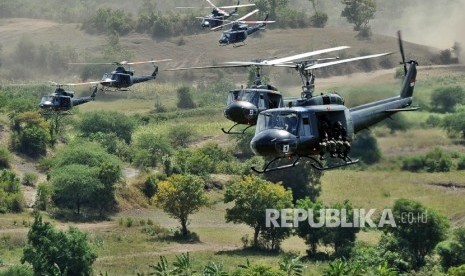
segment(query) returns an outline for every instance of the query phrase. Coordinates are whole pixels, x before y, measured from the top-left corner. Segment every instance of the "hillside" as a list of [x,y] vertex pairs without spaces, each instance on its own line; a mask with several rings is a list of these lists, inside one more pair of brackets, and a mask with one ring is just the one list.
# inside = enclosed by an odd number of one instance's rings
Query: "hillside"
[[[277,29],[267,30],[261,33],[252,35],[247,41],[247,45],[243,47],[219,47],[217,42],[221,32],[203,32],[196,35],[174,38],[158,41],[153,39],[146,35],[133,33],[120,38],[120,43],[135,55],[134,59],[139,60],[170,58],[171,62],[160,64],[162,69],[167,68],[190,66],[202,66],[237,60],[244,61],[256,59],[267,59],[284,56],[341,45],[347,45],[351,48],[343,52],[332,54],[344,57],[351,57],[364,54],[387,52],[395,52],[388,58],[393,67],[400,58],[398,54],[397,40],[393,37],[374,35],[371,40],[360,40],[356,38],[356,32],[335,28],[307,28],[305,29]],[[80,30],[78,24],[61,24],[46,20],[17,18],[19,19],[0,19],[0,39],[5,54],[11,53],[23,36],[28,37],[37,45],[45,45],[52,43],[60,46],[73,48],[78,54],[79,61],[89,61],[86,57],[104,53],[107,40],[104,35],[90,35]],[[406,42],[407,57],[415,57],[421,65],[431,64],[431,58],[433,54],[437,54],[438,50],[430,47],[414,44]],[[159,76],[161,80],[172,80],[181,81],[177,75],[165,72]],[[150,66],[137,66],[136,71],[142,73],[150,70]],[[51,77],[37,74],[35,78],[42,79]],[[78,75],[80,68],[71,68],[71,71]],[[280,68],[273,71],[283,74],[288,73]],[[63,72],[61,77],[70,78],[69,73]],[[196,75],[202,77],[206,72],[201,72]],[[240,82],[243,76],[234,79]],[[234,71],[240,75],[241,71]],[[379,60],[373,63],[378,64]],[[408,41],[408,37],[403,38]]]

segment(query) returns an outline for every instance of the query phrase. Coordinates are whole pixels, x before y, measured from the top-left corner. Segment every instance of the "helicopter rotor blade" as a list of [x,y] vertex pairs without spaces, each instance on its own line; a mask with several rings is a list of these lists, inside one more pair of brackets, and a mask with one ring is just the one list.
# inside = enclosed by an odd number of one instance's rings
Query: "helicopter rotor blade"
[[206,66],[192,67],[185,67],[177,68],[165,69],[162,71],[177,71],[182,70],[199,69],[208,69],[221,68],[240,67],[246,67],[250,65],[234,64],[225,64],[223,65]]
[[388,53],[376,54],[352,58],[340,60],[329,62],[311,65],[306,67],[305,70],[310,70],[314,69],[321,68],[334,65],[339,64],[360,60],[372,58],[384,56],[392,54],[392,52],[390,52]]
[[154,60],[146,61],[128,62],[123,63],[125,64],[130,65],[142,64],[153,63],[161,62],[170,61],[173,59],[162,59],[158,60]]
[[403,46],[401,35],[401,31],[399,29],[397,33],[398,37],[398,41],[401,54],[402,62],[404,70],[404,75],[408,74],[407,73],[407,68],[406,64],[404,51]]
[[133,62],[124,61],[118,62],[111,62],[93,63],[85,63],[87,62],[79,63],[70,63],[68,64],[79,65],[120,65],[133,65],[151,63],[155,63],[160,62],[169,61],[172,59],[162,59],[158,60],[141,61]]
[[255,10],[247,14],[242,17],[230,22],[226,24],[221,25],[211,29],[212,30],[216,30],[225,26],[238,22],[242,21],[247,18],[251,16],[259,11],[260,10],[256,9]]
[[248,24],[257,24],[270,23],[274,23],[277,21],[239,21],[237,22]]
[[236,64],[247,65],[268,66],[291,67],[296,68],[296,63],[287,64],[285,64],[295,60],[306,58],[312,56],[330,52],[350,48],[349,46],[339,46],[337,47],[329,48],[325,49],[308,52],[291,56],[257,62],[246,62],[240,61],[224,62],[227,64]]
[[217,8],[224,9],[234,8],[239,7],[237,8],[242,7],[246,7],[255,6],[255,4],[239,4],[241,5],[227,6],[222,6]]

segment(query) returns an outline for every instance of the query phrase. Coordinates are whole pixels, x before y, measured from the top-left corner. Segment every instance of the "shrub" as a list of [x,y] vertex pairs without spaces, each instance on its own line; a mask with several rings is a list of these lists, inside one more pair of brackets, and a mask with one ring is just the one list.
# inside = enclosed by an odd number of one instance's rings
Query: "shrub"
[[193,100],[190,90],[191,89],[187,86],[183,86],[179,88],[178,87],[177,92],[178,98],[177,107],[183,109],[191,109],[196,107],[196,105]]
[[2,169],[6,169],[10,168],[10,164],[11,158],[10,153],[7,148],[4,147],[0,147],[0,168]]
[[133,145],[134,149],[134,164],[143,167],[156,167],[162,160],[163,156],[170,154],[172,152],[172,148],[170,143],[167,137],[154,132],[153,130],[146,128],[148,129],[143,129],[134,134],[134,141]]
[[95,112],[89,112],[82,115],[82,120],[78,123],[77,127],[84,137],[92,137],[92,135],[96,135],[97,133],[112,134],[119,138],[124,140],[128,145],[131,141],[132,133],[136,125],[135,120],[127,115],[118,112],[108,111],[97,111]]
[[430,115],[425,122],[427,127],[437,127],[441,125],[442,121],[440,117],[439,116],[431,115]]
[[313,27],[322,28],[324,28],[326,25],[328,19],[328,15],[326,13],[322,12],[317,12],[311,16],[310,20]]
[[26,172],[23,177],[22,182],[23,185],[34,187],[36,183],[38,179],[38,175],[32,172]]
[[465,91],[462,87],[458,86],[444,86],[446,87],[441,87],[434,90],[431,95],[431,105],[433,110],[441,112],[453,112],[456,105],[464,103],[465,99]]
[[424,170],[428,172],[447,172],[451,170],[453,164],[451,156],[447,153],[443,151],[439,148],[435,148],[435,149],[429,152],[423,156],[416,156],[404,158],[402,162],[402,170],[406,170],[416,172]]
[[134,29],[134,23],[132,19],[130,14],[127,14],[124,10],[116,9],[118,10],[113,10],[109,8],[105,9],[100,7],[91,17],[84,21],[81,28],[87,32],[92,34],[96,33],[99,34],[103,33],[108,34],[115,34],[123,35],[128,33]]
[[363,131],[360,133],[358,133],[356,137],[352,143],[351,151],[351,155],[358,158],[366,164],[370,165],[378,162],[381,158],[381,152],[378,145],[376,138],[368,131]]
[[465,170],[465,156],[461,156],[458,161],[457,165],[457,169],[460,170]]

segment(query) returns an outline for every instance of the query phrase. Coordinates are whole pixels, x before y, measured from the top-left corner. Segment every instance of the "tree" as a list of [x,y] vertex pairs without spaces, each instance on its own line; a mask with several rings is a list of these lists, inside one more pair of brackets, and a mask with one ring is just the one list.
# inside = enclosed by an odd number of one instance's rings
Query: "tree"
[[[325,228],[326,231],[323,235],[323,242],[326,244],[332,244],[334,247],[335,255],[341,257],[348,257],[354,244],[356,238],[356,234],[360,231],[360,227],[345,227],[339,226],[337,227]],[[351,205],[347,200],[343,203],[337,203],[332,206],[331,205],[331,209],[340,210],[341,214],[341,221],[343,220],[349,223],[354,223],[354,214],[353,209]],[[342,213],[344,209],[346,213],[346,218],[344,219],[342,217]]]
[[345,6],[341,14],[341,16],[346,18],[349,23],[354,23],[354,31],[360,31],[364,28],[366,28],[368,24],[370,19],[373,19],[376,11],[376,0],[343,0],[342,2]]
[[34,158],[42,156],[46,154],[47,146],[51,140],[49,127],[43,116],[42,118],[38,112],[25,112],[13,116],[12,121],[12,129],[13,133],[11,140],[14,149],[29,156]]
[[328,19],[328,15],[326,13],[319,11],[317,10],[318,0],[308,0],[311,2],[314,12],[314,13],[311,17],[312,27],[324,28],[326,24]]
[[83,114],[81,120],[78,124],[77,127],[84,137],[90,137],[94,134],[101,132],[107,134],[114,133],[117,137],[123,139],[128,145],[131,141],[132,133],[136,125],[135,120],[132,118],[124,114],[119,112],[109,111],[96,111],[94,112],[90,112]]
[[[253,228],[254,232],[253,247],[258,248],[259,246],[258,239],[260,232],[275,231],[274,235],[282,239],[288,235],[289,228],[280,228],[266,227],[266,209],[283,209],[292,207],[292,194],[290,190],[285,190],[281,183],[276,184],[262,179],[256,176],[244,176],[243,178],[233,181],[227,188],[224,197],[224,203],[234,202],[233,208],[227,208],[225,217],[227,222],[240,223],[244,223]],[[279,247],[279,239],[273,242]]]
[[444,269],[447,270],[451,267],[459,266],[465,263],[465,227],[461,227],[454,230],[453,233],[452,238],[448,240],[442,242],[437,245],[436,250],[441,258],[441,264]]
[[413,256],[412,265],[415,270],[425,264],[425,256],[432,253],[437,244],[446,238],[446,231],[450,227],[446,217],[437,213],[433,210],[425,207],[419,203],[408,199],[400,199],[395,202],[392,210],[396,227],[389,227],[385,228],[385,233],[391,233],[398,243],[403,244],[402,251],[407,251]]
[[85,165],[66,165],[53,172],[51,176],[51,182],[54,190],[53,195],[54,202],[58,207],[73,208],[79,216],[81,213],[82,207],[91,207],[97,204],[97,202],[92,200],[98,198],[99,193],[105,190],[103,185],[98,177],[99,172],[97,168],[92,168]]
[[[266,173],[265,176],[266,180],[273,182],[281,181],[284,187],[291,189],[293,197],[294,202],[300,199],[304,199],[305,197],[309,197],[313,202],[319,197],[321,190],[321,180],[322,173],[314,169],[311,166],[310,162],[304,162],[303,166],[295,167],[287,169],[286,173],[284,175],[281,171],[277,171]],[[276,162],[277,166],[289,162],[288,160],[283,160]]]
[[448,134],[448,135],[453,136],[458,135],[463,139],[465,139],[465,108],[463,106],[454,113],[446,116],[443,119],[442,125],[446,130]]
[[188,234],[187,224],[189,215],[190,215],[198,211],[202,206],[207,206],[208,202],[207,196],[205,195],[204,188],[205,183],[200,177],[192,175],[172,175],[165,180],[158,183],[157,189],[157,193],[155,194],[154,201],[157,207],[161,208],[172,217],[180,221],[182,229],[182,234],[185,238]]
[[10,212],[19,213],[23,211],[25,205],[25,201],[22,193],[20,189],[20,182],[19,178],[15,174],[15,173],[9,170],[0,170],[0,213]]
[[[325,230],[321,227],[313,227],[308,223],[304,222],[299,224],[296,230],[297,235],[303,239],[304,239],[307,244],[310,245],[310,250],[307,251],[309,255],[317,253],[317,245],[319,244],[325,233]],[[325,217],[320,217],[320,211],[324,209],[324,205],[321,201],[317,201],[313,202],[308,198],[303,199],[299,199],[296,204],[295,208],[305,210],[310,210],[313,212],[313,216],[312,221],[317,224],[325,220]]]
[[158,133],[151,129],[142,129],[134,134],[134,142],[133,144],[135,153],[134,158],[134,164],[145,167],[155,167],[162,161],[162,157],[171,153],[172,152],[172,148],[169,141],[166,136],[161,135]]
[[454,112],[456,105],[463,104],[465,101],[465,89],[460,86],[447,86],[443,87],[437,88],[431,93],[431,106],[434,111],[438,111],[444,113],[450,112]]
[[195,130],[191,125],[187,124],[177,124],[169,128],[168,132],[168,136],[172,146],[175,148],[184,148],[188,146],[188,145],[193,139],[196,134]]
[[377,162],[381,159],[381,152],[378,145],[376,138],[368,131],[363,131],[357,134],[356,137],[352,143],[351,152],[349,153],[353,156],[358,158],[366,164],[369,165],[373,164]]
[[406,117],[403,113],[397,113],[389,118],[389,119],[384,121],[384,125],[389,129],[391,134],[393,134],[397,131],[406,131],[409,126],[409,123]]
[[191,109],[196,107],[196,105],[193,100],[190,90],[191,89],[187,86],[183,86],[179,88],[178,87],[177,92],[178,98],[177,107],[183,109]]
[[36,215],[34,222],[28,233],[28,241],[26,246],[23,250],[23,256],[20,261],[23,263],[27,262],[32,265],[35,275],[57,275],[55,270],[59,267],[60,275],[92,275],[92,265],[97,257],[87,242],[87,235],[81,232],[76,228],[70,228],[67,233],[58,231],[48,222],[43,223],[41,215]]

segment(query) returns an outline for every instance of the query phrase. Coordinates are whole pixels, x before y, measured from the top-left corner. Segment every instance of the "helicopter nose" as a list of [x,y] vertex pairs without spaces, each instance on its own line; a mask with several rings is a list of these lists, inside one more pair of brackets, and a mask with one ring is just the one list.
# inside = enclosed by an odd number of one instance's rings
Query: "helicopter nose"
[[227,106],[228,107],[224,110],[224,114],[226,118],[234,122],[241,124],[252,124],[252,125],[256,124],[257,119],[258,115],[258,110],[256,106],[249,102],[245,101],[236,101]]
[[228,42],[227,38],[220,38],[219,43],[220,45],[224,45],[228,44]]
[[51,102],[41,102],[39,105],[40,108],[44,108],[49,107],[52,105]]
[[292,155],[297,149],[297,137],[287,131],[280,129],[267,129],[255,135],[251,141],[250,146],[252,150],[256,155],[265,156],[288,155]]

